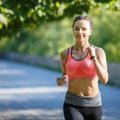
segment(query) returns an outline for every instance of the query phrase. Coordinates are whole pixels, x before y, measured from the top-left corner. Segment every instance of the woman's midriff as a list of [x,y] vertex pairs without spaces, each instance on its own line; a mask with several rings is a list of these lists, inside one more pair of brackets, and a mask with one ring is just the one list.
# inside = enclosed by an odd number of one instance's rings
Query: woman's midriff
[[95,96],[99,93],[98,82],[98,78],[79,78],[75,79],[70,79],[68,85],[68,91],[75,94],[79,96]]

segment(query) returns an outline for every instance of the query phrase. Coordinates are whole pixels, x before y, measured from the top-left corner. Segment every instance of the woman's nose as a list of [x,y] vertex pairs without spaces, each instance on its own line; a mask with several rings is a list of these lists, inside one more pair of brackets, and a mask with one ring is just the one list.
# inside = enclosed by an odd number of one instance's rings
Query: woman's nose
[[82,33],[83,32],[82,29],[78,29],[80,30],[77,32]]
[[80,29],[77,31],[80,33],[82,33],[82,30]]

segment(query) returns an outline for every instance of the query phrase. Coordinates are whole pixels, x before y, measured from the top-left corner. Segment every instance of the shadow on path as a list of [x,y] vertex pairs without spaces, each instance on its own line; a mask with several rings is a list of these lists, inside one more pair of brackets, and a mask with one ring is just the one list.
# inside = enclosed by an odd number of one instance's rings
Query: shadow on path
[[[60,73],[43,69],[32,66],[17,63],[5,60],[0,60],[0,120],[64,120],[63,117],[63,113],[62,108],[66,90],[66,86],[62,87],[58,87],[56,84],[56,77],[60,76],[62,74]],[[103,120],[120,120],[120,101],[118,97],[120,96],[120,89],[118,88],[100,84],[101,94],[102,92],[103,104]]]
[[0,60],[0,120],[63,120],[62,106],[65,93],[66,89],[66,87],[57,88],[55,80],[55,78],[61,74],[59,73],[43,69],[37,68],[33,66],[31,66],[23,65],[11,62],[10,61]]

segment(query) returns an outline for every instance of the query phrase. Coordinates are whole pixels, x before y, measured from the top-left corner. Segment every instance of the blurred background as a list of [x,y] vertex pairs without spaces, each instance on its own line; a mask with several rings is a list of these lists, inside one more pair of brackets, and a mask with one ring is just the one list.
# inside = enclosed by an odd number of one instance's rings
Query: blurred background
[[72,23],[75,16],[81,14],[85,14],[89,15],[92,19],[93,23],[93,34],[90,39],[91,44],[95,44],[104,48],[106,52],[107,56],[107,60],[110,62],[120,62],[120,35],[119,33],[120,29],[119,24],[120,26],[120,5],[119,0],[63,0],[28,0],[30,1],[24,0],[20,0],[18,1],[14,0],[8,1],[10,0],[0,0],[0,52],[13,52],[30,54],[39,55],[50,55],[48,56],[58,55],[60,51],[64,49],[74,43],[72,32]]
[[[48,80],[46,75],[53,70],[56,72],[52,74],[54,81],[48,82],[52,87],[53,91],[57,89],[55,86],[55,77],[61,74],[61,70],[59,60],[59,53],[66,48],[74,44],[72,29],[72,23],[75,16],[83,14],[91,17],[93,24],[93,32],[90,38],[90,43],[101,47],[105,50],[107,58],[110,76],[109,84],[113,85],[120,86],[120,49],[120,33],[119,35],[120,27],[120,0],[17,0],[0,0],[0,61],[1,59],[0,66],[0,118],[9,120],[11,116],[5,117],[8,112],[3,115],[3,111],[8,110],[7,105],[9,106],[9,110],[14,109],[14,105],[12,104],[17,99],[18,95],[23,95],[19,98],[25,97],[28,92],[30,92],[31,96],[27,96],[26,100],[30,101],[27,107],[35,108],[45,108],[41,105],[44,101],[45,106],[48,102],[49,104],[48,99],[45,103],[44,99],[41,104],[38,102],[41,98],[38,99],[38,93],[48,90],[46,95],[48,98],[49,88],[41,89],[46,84],[44,80]],[[25,119],[54,120],[60,120],[64,119],[60,117],[62,115],[61,108],[62,103],[64,94],[66,88],[62,88],[58,92],[62,97],[60,98],[58,103],[54,103],[54,106],[59,105],[57,113],[54,110],[55,114],[59,114],[59,117],[45,118],[45,114],[41,119],[39,114],[38,118],[32,117],[20,117],[19,120]],[[29,76],[30,75],[35,72],[35,75],[39,70],[37,72],[29,71],[29,70],[34,68],[25,68],[25,63],[33,64],[40,67],[49,68],[50,71],[46,71],[42,70],[42,75],[45,74],[40,81],[41,74],[33,76]],[[22,89],[21,94],[18,94],[21,89],[17,89],[19,92],[11,92],[6,93],[6,91],[12,90],[8,88],[17,88],[31,87],[31,89],[36,91],[31,93],[28,89]],[[115,113],[118,117],[118,119],[114,117],[108,118],[104,117],[104,120],[117,120],[120,118],[119,113]],[[20,104],[16,103],[17,108],[21,107],[26,109],[24,101]],[[24,72],[29,72],[29,75],[27,76],[22,76],[23,77],[22,85],[20,80],[21,76]],[[32,106],[33,102],[31,99],[32,97],[36,97],[37,101],[34,107]],[[29,114],[34,111],[37,115],[42,112],[37,109],[37,112],[32,109]],[[14,99],[9,99],[7,96],[10,95],[16,95]],[[37,84],[40,88],[36,90],[33,86],[36,87]],[[56,95],[56,92],[54,95],[54,100],[58,99]],[[45,110],[46,110],[51,109],[51,107],[46,107]],[[12,72],[12,66],[16,69]],[[108,111],[106,115],[111,115]],[[24,65],[19,68],[19,67],[20,64]],[[3,97],[4,91],[6,96]],[[36,96],[32,95],[37,92]],[[14,117],[10,119],[18,119]],[[14,63],[19,61],[19,64]],[[16,78],[15,75],[19,75]],[[120,103],[117,100],[116,103]],[[50,111],[46,111],[50,114]],[[13,77],[15,77],[13,82]],[[16,116],[18,112],[14,115]],[[12,60],[12,63],[9,61]],[[10,69],[8,70],[9,65]],[[30,81],[25,80],[29,79]],[[5,67],[7,70],[6,72]]]

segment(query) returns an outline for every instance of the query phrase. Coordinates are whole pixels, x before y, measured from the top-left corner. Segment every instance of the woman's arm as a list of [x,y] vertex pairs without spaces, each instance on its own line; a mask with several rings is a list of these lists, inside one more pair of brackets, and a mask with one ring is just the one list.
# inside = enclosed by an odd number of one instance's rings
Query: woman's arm
[[65,64],[67,55],[67,51],[65,50],[66,51],[62,51],[60,54],[60,59],[62,72],[62,75],[66,75],[66,73]]
[[62,72],[62,76],[57,78],[57,82],[56,80],[57,84],[57,85],[62,86],[66,83],[67,83],[68,78],[66,74],[65,64],[67,55],[67,50],[63,51],[60,53],[60,59]]
[[94,63],[96,69],[97,75],[99,79],[102,83],[107,83],[108,81],[108,71],[106,57],[104,50],[102,48],[96,47],[92,46],[94,47],[90,47],[89,49],[89,53],[90,51],[91,56],[95,56],[96,57],[92,59]]

